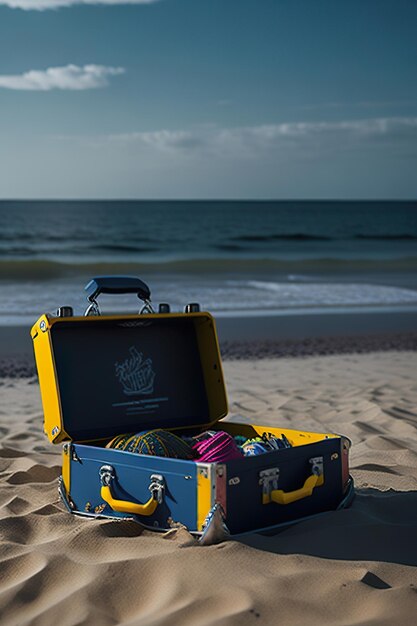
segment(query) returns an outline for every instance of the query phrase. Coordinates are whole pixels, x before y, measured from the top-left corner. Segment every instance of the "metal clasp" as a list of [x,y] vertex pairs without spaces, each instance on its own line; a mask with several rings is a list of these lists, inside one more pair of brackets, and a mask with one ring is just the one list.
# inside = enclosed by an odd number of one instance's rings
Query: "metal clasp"
[[164,492],[165,486],[165,481],[162,475],[152,474],[150,478],[151,482],[149,489],[154,499],[160,504],[162,503],[163,499]]
[[279,468],[270,468],[266,470],[262,470],[259,474],[259,483],[262,487],[263,491],[263,496],[269,497],[271,492],[272,491],[278,489],[279,472]]
[[114,468],[110,465],[104,465],[100,468],[99,473],[100,479],[103,486],[109,486],[111,482],[115,477],[115,473]]
[[309,461],[312,466],[312,474],[318,476],[322,476],[324,471],[323,464],[323,458],[322,456],[320,457],[315,457],[310,459]]

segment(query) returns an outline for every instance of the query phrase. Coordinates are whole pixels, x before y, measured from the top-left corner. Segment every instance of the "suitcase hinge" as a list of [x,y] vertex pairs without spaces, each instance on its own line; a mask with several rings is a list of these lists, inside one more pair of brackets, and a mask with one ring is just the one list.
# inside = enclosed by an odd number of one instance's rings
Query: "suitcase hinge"
[[83,463],[79,457],[76,452],[71,443],[65,443],[63,446],[63,450],[64,454],[70,456],[71,460],[75,462]]
[[58,480],[58,492],[61,499],[64,505],[69,512],[72,513],[76,510],[76,508],[75,504],[71,498],[69,494],[66,493],[65,486],[64,487],[62,476],[60,476]]
[[259,483],[262,487],[263,495],[269,497],[271,491],[278,489],[279,472],[279,468],[270,468],[266,470],[262,470],[259,474]]

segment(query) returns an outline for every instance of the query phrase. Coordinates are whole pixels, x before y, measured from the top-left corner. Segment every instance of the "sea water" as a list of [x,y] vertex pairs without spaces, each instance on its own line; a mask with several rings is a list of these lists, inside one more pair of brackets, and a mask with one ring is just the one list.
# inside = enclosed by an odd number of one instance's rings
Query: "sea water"
[[[417,202],[253,201],[0,201],[0,324],[30,324],[44,311],[54,311],[63,304],[73,306],[76,314],[82,314],[86,306],[83,287],[92,276],[107,274],[135,274],[149,284],[154,303],[169,302],[174,310],[182,310],[188,302],[199,302],[203,308],[219,315],[277,313],[332,310],[351,311],[372,307],[381,310],[417,307]],[[103,310],[138,310],[138,300],[133,296],[103,296]]]

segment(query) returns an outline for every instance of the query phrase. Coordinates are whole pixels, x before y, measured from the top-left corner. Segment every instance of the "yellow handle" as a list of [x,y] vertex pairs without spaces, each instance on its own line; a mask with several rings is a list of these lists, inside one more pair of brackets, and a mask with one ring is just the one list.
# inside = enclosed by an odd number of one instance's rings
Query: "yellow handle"
[[286,492],[282,490],[273,490],[268,494],[263,494],[263,504],[267,504],[272,501],[278,504],[286,505],[301,499],[311,496],[315,488],[324,485],[324,474],[319,475],[311,474],[306,480],[303,486],[299,489],[290,492]]
[[121,500],[113,498],[110,486],[104,484],[101,488],[101,498],[115,511],[125,513],[129,513],[144,516],[149,516],[154,513],[158,505],[158,501],[152,496],[146,503],[142,504]]

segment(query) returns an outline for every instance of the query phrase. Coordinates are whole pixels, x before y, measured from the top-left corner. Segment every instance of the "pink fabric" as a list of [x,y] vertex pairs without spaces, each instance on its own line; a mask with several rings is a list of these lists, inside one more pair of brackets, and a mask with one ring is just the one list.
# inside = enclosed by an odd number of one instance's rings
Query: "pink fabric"
[[204,462],[222,462],[235,459],[242,458],[242,454],[239,450],[235,441],[231,435],[221,430],[214,435],[202,441],[196,443],[192,448],[197,452],[198,456],[197,461]]

